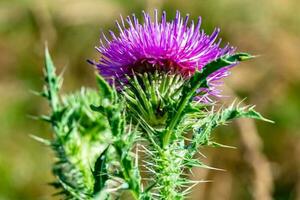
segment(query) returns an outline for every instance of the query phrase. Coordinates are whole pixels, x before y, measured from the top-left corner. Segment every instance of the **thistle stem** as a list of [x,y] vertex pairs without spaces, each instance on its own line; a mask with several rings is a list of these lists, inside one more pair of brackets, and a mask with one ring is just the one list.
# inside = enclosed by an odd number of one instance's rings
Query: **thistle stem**
[[[159,191],[158,191],[161,198],[161,199],[168,200],[175,200],[173,199],[179,200],[184,199],[179,191],[178,193],[178,189],[180,189],[180,184],[181,164],[182,160],[178,154],[180,154],[176,149],[176,148],[171,148],[167,150],[162,150],[158,152],[158,159],[156,160],[157,164],[156,173]],[[171,146],[176,147],[176,145]]]
[[196,91],[199,88],[205,83],[205,79],[196,84],[192,88],[185,97],[181,100],[176,113],[170,124],[165,133],[163,136],[162,145],[163,148],[167,148],[165,147],[169,144],[170,138],[171,135],[174,130],[174,129],[179,122],[180,118],[182,114],[182,113],[190,100],[193,96],[193,95]]

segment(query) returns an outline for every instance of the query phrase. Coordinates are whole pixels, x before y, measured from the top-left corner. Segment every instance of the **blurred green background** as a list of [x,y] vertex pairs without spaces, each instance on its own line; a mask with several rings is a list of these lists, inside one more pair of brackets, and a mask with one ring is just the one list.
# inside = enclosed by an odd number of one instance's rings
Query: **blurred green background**
[[43,49],[46,40],[55,62],[60,71],[64,70],[64,92],[71,92],[83,86],[95,87],[93,67],[87,64],[86,59],[99,57],[94,48],[97,44],[101,30],[115,29],[114,22],[120,14],[125,15],[135,12],[140,18],[142,10],[151,11],[155,8],[167,11],[170,20],[178,8],[183,14],[189,13],[194,20],[200,15],[203,19],[203,27],[209,34],[216,25],[221,28],[223,41],[229,42],[240,50],[260,56],[256,59],[242,64],[233,70],[232,74],[225,82],[224,94],[230,95],[224,99],[229,102],[238,97],[248,103],[257,105],[257,110],[277,123],[271,124],[241,120],[229,126],[217,130],[215,137],[219,142],[238,147],[235,149],[203,149],[208,158],[203,160],[213,166],[226,169],[226,172],[218,171],[195,170],[193,178],[213,180],[195,187],[190,199],[228,200],[253,199],[263,200],[272,199],[285,200],[300,199],[300,48],[300,0],[188,0],[184,1],[142,0],[0,0],[0,154],[0,200],[40,200],[55,199],[52,195],[55,191],[46,184],[52,181],[51,168],[53,156],[50,150],[30,138],[29,134],[50,138],[50,128],[42,122],[32,120],[29,116],[48,112],[47,104],[40,98],[32,94],[29,90],[40,90],[42,85]]

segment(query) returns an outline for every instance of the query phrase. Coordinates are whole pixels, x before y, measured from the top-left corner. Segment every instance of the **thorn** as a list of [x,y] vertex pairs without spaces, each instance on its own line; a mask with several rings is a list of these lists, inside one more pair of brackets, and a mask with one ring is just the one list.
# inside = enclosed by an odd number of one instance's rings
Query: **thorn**
[[34,135],[31,134],[28,136],[35,140],[48,146],[52,145],[50,144],[52,143],[48,140]]

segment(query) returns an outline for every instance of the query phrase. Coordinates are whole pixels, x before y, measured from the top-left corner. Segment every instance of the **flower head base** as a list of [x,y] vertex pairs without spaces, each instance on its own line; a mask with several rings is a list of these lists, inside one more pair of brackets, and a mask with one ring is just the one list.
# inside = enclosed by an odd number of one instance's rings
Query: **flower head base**
[[[233,54],[235,49],[228,45],[223,48],[220,47],[221,40],[216,41],[219,33],[219,29],[215,29],[211,35],[205,34],[203,30],[200,30],[201,22],[201,17],[195,25],[193,21],[189,24],[189,14],[183,19],[178,10],[173,21],[167,22],[166,17],[166,12],[163,12],[160,21],[156,9],[154,15],[154,20],[152,21],[148,13],[143,12],[144,18],[144,23],[139,22],[135,15],[129,16],[124,21],[121,16],[121,23],[116,22],[119,29],[119,35],[115,35],[111,30],[110,34],[112,38],[110,41],[103,33],[104,42],[100,39],[100,46],[96,48],[102,56],[98,63],[92,62],[97,68],[102,76],[112,84],[115,79],[122,83],[127,81],[126,75],[130,76],[135,72],[141,73],[158,71],[172,73],[179,73],[184,77],[188,77],[193,74],[196,70],[200,70],[208,63],[222,56]],[[228,68],[224,68],[211,76],[208,79],[210,93],[217,94],[217,90],[214,88],[216,81],[220,79],[228,74]]]

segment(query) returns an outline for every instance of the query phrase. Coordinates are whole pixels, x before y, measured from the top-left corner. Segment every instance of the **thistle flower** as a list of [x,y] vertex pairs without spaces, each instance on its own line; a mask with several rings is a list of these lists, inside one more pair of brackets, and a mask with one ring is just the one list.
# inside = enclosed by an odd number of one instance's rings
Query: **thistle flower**
[[[157,10],[155,10],[153,22],[148,13],[143,12],[144,19],[144,23],[140,23],[135,15],[129,16],[124,20],[121,15],[121,24],[116,20],[116,24],[119,30],[118,36],[114,32],[110,31],[111,41],[103,33],[103,37],[100,41],[100,46],[96,48],[102,56],[98,63],[89,61],[96,66],[100,73],[106,80],[112,84],[116,80],[122,83],[127,81],[126,77],[136,73],[151,72],[156,71],[170,73],[178,73],[185,77],[190,77],[196,70],[200,70],[208,63],[224,55],[232,55],[236,49],[228,45],[223,48],[220,47],[221,39],[217,40],[220,29],[216,28],[211,35],[206,34],[203,30],[200,29],[201,23],[201,17],[199,17],[196,25],[193,20],[189,25],[189,14],[184,19],[177,10],[175,20],[168,22],[166,19],[166,12],[162,12],[161,20],[159,20]],[[215,87],[221,83],[217,81],[228,75],[228,70],[231,66],[218,71],[208,77],[208,82],[209,88],[204,91],[217,96],[219,92]]]

